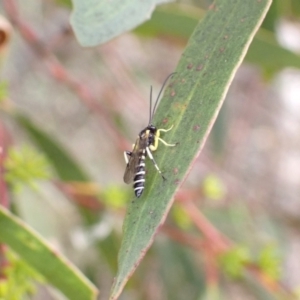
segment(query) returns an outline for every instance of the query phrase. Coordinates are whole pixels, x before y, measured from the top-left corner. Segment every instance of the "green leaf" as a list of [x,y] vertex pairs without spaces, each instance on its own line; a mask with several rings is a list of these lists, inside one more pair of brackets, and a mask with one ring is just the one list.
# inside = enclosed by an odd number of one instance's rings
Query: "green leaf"
[[49,283],[56,287],[70,299],[96,299],[97,294],[97,290],[75,267],[55,250],[49,246],[47,244],[42,238],[22,221],[0,206],[0,241],[6,244],[35,269],[47,279]]
[[256,64],[263,68],[267,71],[272,73],[280,70],[286,67],[295,67],[300,68],[300,56],[280,46],[276,40],[275,35],[269,31],[262,29],[261,28],[253,41],[246,56],[245,60],[252,63]]
[[157,4],[168,2],[170,0],[152,0],[148,1],[134,0],[112,0],[108,1],[104,0],[72,0],[73,4],[73,10],[70,21],[78,40],[82,46],[93,46],[104,43],[121,34],[132,29],[146,20],[150,18],[152,12]]
[[195,159],[201,150],[220,109],[231,82],[246,53],[249,46],[264,17],[271,2],[270,0],[254,0],[250,1],[238,0],[220,0],[214,2],[215,4],[195,30],[179,62],[178,66],[169,86],[166,90],[153,121],[157,127],[169,128],[173,124],[173,129],[165,135],[166,142],[181,142],[178,146],[171,148],[160,146],[155,157],[167,180],[163,181],[152,165],[148,163],[148,171],[145,191],[141,198],[133,200],[129,205],[123,227],[123,238],[121,248],[119,253],[118,272],[113,285],[110,299],[117,299],[127,281],[134,271],[150,246],[159,227],[164,221],[172,204],[174,195],[176,191],[184,180]]
[[[278,0],[274,0],[273,0],[269,10],[261,26],[263,28],[268,30],[272,32],[275,32],[276,23],[280,17],[280,13],[282,13],[282,10],[279,9]],[[282,0],[279,0],[280,1]],[[288,1],[290,0],[287,0]]]
[[299,17],[300,13],[300,4],[299,0],[277,0],[277,6],[278,14],[280,14],[282,18],[287,18],[291,20],[292,20]]
[[196,26],[199,20],[204,17],[205,11],[200,9],[196,7],[181,6],[177,4],[173,4],[169,5],[165,5],[157,8],[154,12],[151,19],[140,26],[134,31],[141,35],[151,36],[164,35],[168,35],[181,38],[188,39]]
[[[188,39],[197,24],[198,20],[204,16],[204,12],[198,8],[193,8],[189,7],[184,9],[177,5],[170,5],[159,8],[153,13],[153,17],[149,21],[138,27],[135,31],[139,34],[147,36],[167,35],[179,38]],[[260,29],[254,39],[245,58],[245,61],[258,65],[259,67],[272,74],[286,67],[295,67],[300,68],[300,56],[280,46],[276,39],[275,34],[271,31],[264,29]]]
[[39,274],[32,268],[22,259],[14,253],[11,249],[7,247],[2,254],[4,254],[6,263],[1,270],[2,274],[4,274],[5,279],[0,281],[0,299],[14,300],[25,299],[30,295],[35,295],[37,291],[36,292],[37,283],[44,283],[43,277]]

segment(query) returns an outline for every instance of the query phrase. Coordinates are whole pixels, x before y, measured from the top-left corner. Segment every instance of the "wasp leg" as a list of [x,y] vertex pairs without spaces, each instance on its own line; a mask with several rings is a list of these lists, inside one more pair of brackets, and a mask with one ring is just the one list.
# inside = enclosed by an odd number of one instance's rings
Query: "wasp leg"
[[171,144],[170,144],[166,142],[162,139],[158,137],[156,138],[166,146],[171,147],[177,146],[176,145],[179,143]]
[[154,141],[154,145],[150,145],[150,150],[153,151],[157,150],[158,146],[158,141],[162,142],[165,146],[172,147],[176,146],[179,143],[171,144],[170,144],[166,142],[162,139],[156,136]]
[[155,161],[151,151],[149,148],[150,147],[146,147],[147,154],[150,159],[154,165],[157,170],[160,174],[162,176],[163,180],[166,180],[166,178],[164,177],[157,164],[156,161]]
[[132,152],[128,151],[124,151],[124,158],[127,165],[129,161],[128,159],[128,155],[130,157],[132,154]]
[[160,137],[160,132],[166,132],[170,131],[173,127],[173,125],[168,129],[161,129],[157,130],[157,132],[154,139],[154,144],[152,145],[150,145],[150,150],[153,151],[157,150],[158,144],[159,141],[163,143],[165,146],[172,147],[176,146],[179,143],[171,144],[170,144],[166,142],[162,139]]
[[161,132],[166,132],[170,131],[173,127],[173,125],[168,129],[159,129],[157,132],[159,136],[160,131]]

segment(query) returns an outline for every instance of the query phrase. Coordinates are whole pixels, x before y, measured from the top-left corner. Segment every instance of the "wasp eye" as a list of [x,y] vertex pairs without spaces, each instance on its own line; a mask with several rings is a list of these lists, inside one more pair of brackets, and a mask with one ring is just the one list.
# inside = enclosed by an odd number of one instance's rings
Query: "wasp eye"
[[153,125],[151,124],[148,126],[149,130],[154,131],[156,130],[156,127]]

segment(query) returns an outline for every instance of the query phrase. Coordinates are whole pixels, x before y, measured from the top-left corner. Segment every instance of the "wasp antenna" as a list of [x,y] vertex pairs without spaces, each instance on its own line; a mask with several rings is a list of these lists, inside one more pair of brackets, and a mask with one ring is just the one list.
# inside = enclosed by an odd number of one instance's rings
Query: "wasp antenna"
[[151,123],[152,119],[152,86],[150,86],[150,106],[149,121],[149,125]]
[[[166,84],[169,78],[173,76],[176,72],[174,72],[169,75],[168,76],[165,80],[159,93],[154,106],[153,110],[151,114],[151,118],[149,124],[152,122],[152,119],[156,109],[156,107],[160,98],[162,91],[163,91]],[[151,88],[151,94],[152,92],[152,86]]]

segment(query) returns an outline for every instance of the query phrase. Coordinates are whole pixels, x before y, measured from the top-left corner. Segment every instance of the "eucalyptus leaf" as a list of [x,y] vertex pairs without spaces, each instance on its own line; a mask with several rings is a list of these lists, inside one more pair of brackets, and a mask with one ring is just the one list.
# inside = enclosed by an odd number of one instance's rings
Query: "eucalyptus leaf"
[[8,246],[28,263],[32,267],[47,279],[47,281],[58,289],[68,297],[68,299],[75,300],[81,299],[92,300],[96,299],[98,291],[94,285],[92,285],[80,271],[65,258],[54,249],[48,245],[46,241],[30,228],[24,222],[13,215],[7,210],[0,206],[0,241]]
[[220,109],[232,80],[246,53],[255,34],[263,20],[271,3],[271,0],[217,0],[200,23],[196,27],[182,56],[177,67],[176,72],[164,94],[153,121],[158,128],[169,128],[172,124],[174,128],[163,137],[170,143],[179,142],[179,146],[170,148],[160,145],[155,156],[157,162],[168,181],[163,181],[160,175],[155,170],[149,163],[144,194],[138,199],[134,198],[129,205],[123,227],[123,238],[118,260],[118,271],[111,292],[110,300],[117,299],[129,278],[135,270],[153,241],[155,235],[164,221],[173,202],[175,193],[183,182],[203,146]]
[[[162,6],[155,10],[151,19],[140,26],[135,31],[137,34],[145,36],[171,36],[184,41],[188,39],[193,31],[199,20],[203,18],[205,14],[203,10],[193,7],[186,7],[183,9],[179,4],[171,4],[173,5]],[[281,46],[277,41],[275,33],[269,30],[262,28],[260,28],[254,38],[245,58],[245,61],[256,65],[263,69],[266,74],[273,75],[284,68],[291,67],[300,68],[300,56],[297,54]]]
[[139,0],[72,0],[73,4],[73,10],[70,21],[78,40],[82,46],[94,46],[108,41],[117,36],[134,28],[150,18],[153,11],[158,4],[169,2],[171,0],[147,0],[149,1]]

